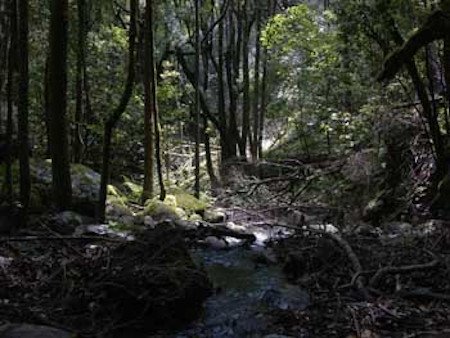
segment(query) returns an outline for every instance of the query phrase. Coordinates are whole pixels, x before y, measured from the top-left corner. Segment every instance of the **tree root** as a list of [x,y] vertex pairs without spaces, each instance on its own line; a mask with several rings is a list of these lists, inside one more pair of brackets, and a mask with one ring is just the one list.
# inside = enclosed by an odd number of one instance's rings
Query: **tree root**
[[435,254],[427,250],[427,253],[433,257],[433,260],[430,262],[422,264],[409,265],[396,267],[384,267],[379,269],[372,277],[369,282],[369,287],[376,288],[380,281],[386,274],[401,273],[406,273],[414,271],[428,270],[434,268],[439,264],[440,260]]

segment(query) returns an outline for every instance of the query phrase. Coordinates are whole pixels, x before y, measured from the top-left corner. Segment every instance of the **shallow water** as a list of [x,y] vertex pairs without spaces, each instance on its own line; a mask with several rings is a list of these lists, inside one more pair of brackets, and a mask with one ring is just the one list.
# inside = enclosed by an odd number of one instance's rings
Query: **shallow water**
[[174,337],[211,337],[215,338],[230,337],[260,337],[270,333],[270,317],[269,312],[273,310],[304,310],[309,303],[309,297],[307,293],[297,287],[287,283],[282,273],[280,264],[260,264],[258,258],[267,254],[269,249],[264,247],[264,241],[275,236],[285,236],[289,234],[266,229],[257,228],[253,231],[259,240],[251,248],[237,247],[227,250],[203,249],[197,249],[192,252],[194,259],[200,264],[204,266],[216,290],[215,294],[210,297],[205,303],[203,316],[184,331],[178,333]]

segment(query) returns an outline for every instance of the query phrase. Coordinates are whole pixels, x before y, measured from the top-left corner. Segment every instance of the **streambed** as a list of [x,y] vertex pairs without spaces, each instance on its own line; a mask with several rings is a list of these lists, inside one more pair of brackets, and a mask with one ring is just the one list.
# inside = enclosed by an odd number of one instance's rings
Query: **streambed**
[[284,230],[258,226],[247,230],[255,235],[256,239],[255,243],[249,247],[239,246],[239,242],[233,242],[233,247],[228,249],[201,248],[193,249],[192,254],[196,262],[204,266],[215,288],[215,293],[204,303],[204,312],[201,318],[182,331],[177,333],[175,337],[211,337],[215,338],[253,336],[258,337],[278,333],[272,322],[272,313],[279,311],[304,311],[310,302],[308,293],[294,285],[289,284],[283,275],[281,265],[277,262],[270,248],[266,247],[267,242],[278,237],[285,237],[291,234]]

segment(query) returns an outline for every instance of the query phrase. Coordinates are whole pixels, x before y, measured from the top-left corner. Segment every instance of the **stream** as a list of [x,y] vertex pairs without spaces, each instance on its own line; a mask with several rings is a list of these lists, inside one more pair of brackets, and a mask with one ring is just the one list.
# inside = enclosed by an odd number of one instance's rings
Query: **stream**
[[211,337],[215,338],[230,337],[259,337],[263,336],[276,337],[278,332],[273,332],[274,328],[270,326],[271,312],[284,310],[303,311],[310,303],[309,294],[294,285],[287,283],[270,247],[266,247],[266,242],[276,238],[290,236],[289,231],[259,226],[246,231],[253,233],[257,239],[254,244],[249,247],[240,246],[240,241],[228,238],[228,242],[233,243],[229,249],[205,248],[193,249],[192,254],[197,263],[204,266],[213,284],[216,291],[204,304],[204,312],[201,318],[183,331],[177,333],[173,336],[179,338],[190,337]]

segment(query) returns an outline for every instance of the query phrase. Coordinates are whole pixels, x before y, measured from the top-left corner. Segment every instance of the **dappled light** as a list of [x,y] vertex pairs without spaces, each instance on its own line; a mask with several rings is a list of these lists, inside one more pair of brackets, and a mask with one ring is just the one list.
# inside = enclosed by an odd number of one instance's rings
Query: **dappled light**
[[373,338],[396,337],[450,337],[450,1],[370,0],[125,0],[103,1],[75,0],[0,0],[0,338],[138,337],[263,337],[267,338],[314,337]]

